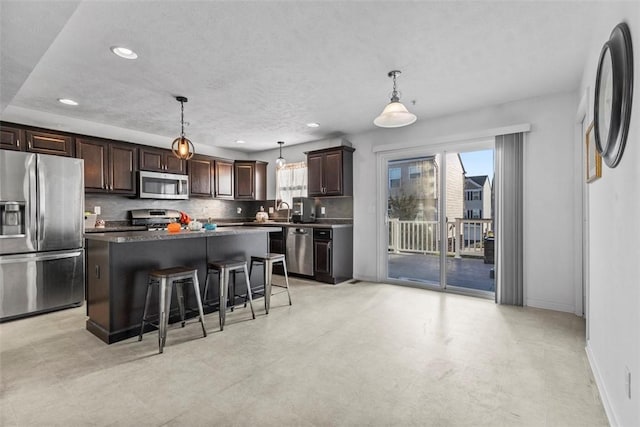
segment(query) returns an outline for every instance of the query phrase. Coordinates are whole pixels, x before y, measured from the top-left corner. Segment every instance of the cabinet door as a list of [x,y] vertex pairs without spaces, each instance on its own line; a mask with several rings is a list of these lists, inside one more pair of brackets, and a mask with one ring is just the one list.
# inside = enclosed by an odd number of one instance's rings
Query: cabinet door
[[229,162],[217,160],[215,162],[215,197],[220,198],[233,199],[234,185],[234,166],[233,162]]
[[323,182],[323,155],[321,154],[313,155],[309,154],[307,158],[308,184],[308,196],[312,197],[317,196],[322,196],[324,187]]
[[110,190],[115,193],[134,195],[137,187],[136,182],[137,159],[138,152],[135,146],[127,144],[117,144],[113,143],[109,145],[109,170]]
[[250,163],[245,163],[235,162],[235,199],[241,199],[250,200],[254,199],[254,164]]
[[108,153],[107,144],[100,141],[82,138],[76,138],[76,157],[84,160],[84,184],[86,192],[105,192],[109,190],[108,161]]
[[210,160],[199,157],[197,158],[192,158],[189,162],[190,196],[213,197],[213,160]]
[[71,157],[73,154],[72,137],[58,134],[26,130],[27,150],[31,152],[64,156]]
[[140,158],[140,164],[139,166],[140,170],[164,172],[164,155],[163,150],[148,148],[140,148],[139,152]]
[[25,151],[24,131],[21,129],[3,126],[0,126],[0,148],[4,149],[20,151]]
[[331,245],[331,241],[321,240],[314,240],[314,275],[319,276],[323,276],[327,277],[332,275],[332,262]]
[[[270,253],[274,253],[285,254],[284,241],[280,235],[278,238],[272,237],[270,236],[269,242],[269,251]],[[277,234],[275,233],[270,233],[271,236],[271,234]]]
[[186,165],[186,161],[178,158],[170,150],[166,150],[164,154],[164,158],[165,172],[179,174],[186,174],[187,172]]
[[343,178],[342,174],[343,170],[343,155],[342,151],[338,151],[334,152],[327,152],[324,157],[323,167],[324,189],[323,194],[328,196],[339,195],[343,195]]
[[254,170],[254,200],[266,200],[267,184],[267,164],[262,162],[256,162]]

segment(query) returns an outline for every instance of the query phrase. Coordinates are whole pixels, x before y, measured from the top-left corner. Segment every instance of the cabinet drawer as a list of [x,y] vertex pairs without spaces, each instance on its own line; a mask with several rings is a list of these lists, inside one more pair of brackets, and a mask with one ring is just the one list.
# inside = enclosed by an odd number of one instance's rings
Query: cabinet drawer
[[332,238],[332,229],[314,229],[314,239],[317,240],[331,240]]

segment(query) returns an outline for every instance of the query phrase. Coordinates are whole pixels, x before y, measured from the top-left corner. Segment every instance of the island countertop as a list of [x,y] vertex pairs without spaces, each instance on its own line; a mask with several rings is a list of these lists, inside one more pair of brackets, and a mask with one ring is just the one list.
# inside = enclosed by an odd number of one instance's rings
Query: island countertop
[[215,230],[210,231],[204,230],[196,231],[182,230],[179,232],[169,232],[165,230],[155,231],[133,231],[111,232],[97,233],[93,232],[84,234],[85,239],[103,241],[113,243],[126,243],[171,240],[210,237],[253,234],[278,231],[280,229],[276,226],[259,226],[253,227],[232,226],[228,227],[219,227]]

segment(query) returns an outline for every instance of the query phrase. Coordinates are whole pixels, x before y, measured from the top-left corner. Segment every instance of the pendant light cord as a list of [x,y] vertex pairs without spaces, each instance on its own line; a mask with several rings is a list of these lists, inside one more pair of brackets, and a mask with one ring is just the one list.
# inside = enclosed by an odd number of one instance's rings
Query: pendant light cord
[[396,80],[397,76],[400,72],[400,71],[395,70],[390,72],[389,72],[388,76],[393,78],[393,89],[391,98],[391,102],[399,102],[399,98],[397,88],[397,84]]
[[184,103],[183,101],[179,101],[181,102],[181,137],[184,138]]

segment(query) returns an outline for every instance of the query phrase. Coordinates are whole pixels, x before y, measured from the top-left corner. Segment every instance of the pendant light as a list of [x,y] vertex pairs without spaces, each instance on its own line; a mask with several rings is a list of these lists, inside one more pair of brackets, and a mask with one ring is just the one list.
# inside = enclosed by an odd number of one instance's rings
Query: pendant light
[[276,169],[281,169],[285,164],[286,163],[285,160],[282,155],[282,146],[284,143],[283,141],[279,141],[277,142],[279,145],[280,149],[279,156],[276,161]]
[[177,96],[175,99],[181,103],[181,136],[175,139],[172,144],[172,151],[175,156],[180,159],[184,160],[188,160],[192,158],[195,152],[194,147],[191,141],[185,137],[184,132],[184,103],[189,101],[186,97],[181,96]]
[[388,73],[388,76],[393,78],[393,90],[390,102],[379,116],[375,118],[374,123],[376,126],[386,128],[393,128],[406,126],[414,123],[417,119],[416,115],[409,112],[403,104],[399,102],[399,95],[397,89],[396,76],[402,72],[398,70],[393,70]]

